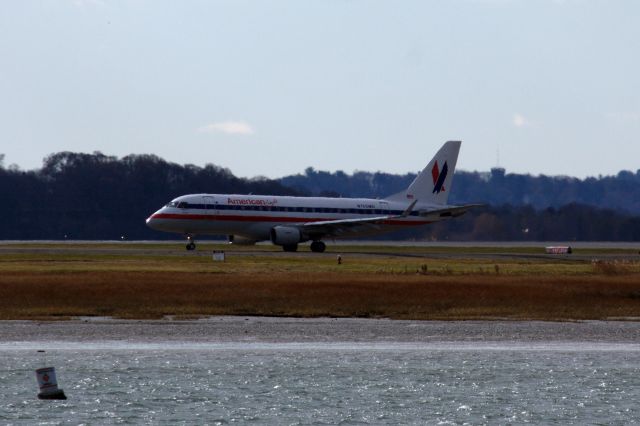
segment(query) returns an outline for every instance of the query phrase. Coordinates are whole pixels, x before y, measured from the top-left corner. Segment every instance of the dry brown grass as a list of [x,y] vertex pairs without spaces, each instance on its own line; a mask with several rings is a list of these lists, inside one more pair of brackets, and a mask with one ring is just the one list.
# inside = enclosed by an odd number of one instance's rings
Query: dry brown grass
[[640,263],[611,261],[598,263],[585,260],[539,256],[430,258],[399,248],[384,248],[383,254],[343,253],[343,264],[338,265],[333,255],[320,256],[302,253],[295,255],[271,255],[266,248],[236,255],[231,251],[226,262],[213,262],[206,252],[186,253],[180,248],[172,250],[163,245],[118,246],[118,250],[110,251],[101,246],[66,244],[62,247],[43,244],[35,249],[28,246],[5,247],[0,256],[0,319],[65,319],[77,316],[111,316],[125,318],[158,318],[168,315],[184,318],[228,314],[243,315],[383,317],[409,319],[491,319],[498,318],[560,320],[640,317]]
[[636,265],[635,263],[616,261],[609,261],[595,260],[591,262],[595,273],[609,275],[614,275],[627,274],[631,272]]
[[614,317],[640,317],[640,273],[576,275],[521,275],[517,276],[480,274],[447,275],[310,272],[221,273],[154,271],[138,272],[126,271],[42,272],[4,271],[0,278],[0,319],[66,318],[76,316],[111,316],[125,318],[159,318],[166,315],[185,317],[234,314],[240,315],[385,317],[403,319],[487,319],[501,318],[554,320],[599,319]]

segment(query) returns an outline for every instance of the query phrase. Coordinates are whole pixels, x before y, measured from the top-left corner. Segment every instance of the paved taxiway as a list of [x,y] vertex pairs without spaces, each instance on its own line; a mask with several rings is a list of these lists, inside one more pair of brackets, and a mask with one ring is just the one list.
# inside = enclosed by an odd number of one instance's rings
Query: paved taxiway
[[[263,250],[252,247],[230,247],[228,254],[233,256],[302,257],[314,256],[335,257],[339,252],[344,257],[396,257],[441,259],[504,260],[539,260],[561,262],[604,260],[615,260],[636,261],[640,260],[640,244],[621,242],[579,242],[570,244],[577,253],[569,255],[549,255],[544,252],[544,247],[552,245],[566,245],[566,243],[548,242],[421,242],[399,241],[337,241],[328,243],[328,251],[324,253],[310,253],[307,245],[301,245],[299,252],[289,254],[279,250]],[[45,241],[0,241],[0,254],[18,253],[31,254],[80,254],[115,255],[210,256],[211,252],[201,248],[194,252],[185,250],[183,241]],[[224,241],[201,241],[202,245],[214,243],[223,245]],[[540,247],[539,253],[530,253],[530,247]],[[589,249],[589,254],[580,254],[579,249]],[[349,251],[341,253],[339,248],[349,246]],[[154,248],[145,248],[144,244],[154,244]],[[625,250],[625,253],[616,253],[609,250]],[[518,252],[518,248],[522,248],[523,252]],[[598,249],[602,249],[603,253],[598,253]],[[510,249],[504,252],[499,249]],[[425,252],[425,247],[431,250]],[[443,249],[440,253],[437,248]],[[483,249],[480,253],[477,248]]]

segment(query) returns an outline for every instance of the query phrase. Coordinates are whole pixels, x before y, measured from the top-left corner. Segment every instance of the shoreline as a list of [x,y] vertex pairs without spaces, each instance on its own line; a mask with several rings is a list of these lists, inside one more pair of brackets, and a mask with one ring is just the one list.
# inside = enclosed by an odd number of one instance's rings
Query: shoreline
[[113,342],[168,345],[184,343],[200,344],[250,343],[278,344],[301,343],[326,343],[429,344],[459,342],[469,345],[497,342],[508,342],[537,344],[550,343],[580,343],[640,344],[640,320],[614,321],[603,321],[597,320],[560,322],[495,320],[491,321],[427,321],[345,318],[310,318],[231,316],[214,316],[195,320],[160,319],[156,320],[128,320],[105,318],[81,318],[64,321],[0,320],[0,347],[9,347],[17,342],[45,343],[54,341],[58,344],[71,343]]

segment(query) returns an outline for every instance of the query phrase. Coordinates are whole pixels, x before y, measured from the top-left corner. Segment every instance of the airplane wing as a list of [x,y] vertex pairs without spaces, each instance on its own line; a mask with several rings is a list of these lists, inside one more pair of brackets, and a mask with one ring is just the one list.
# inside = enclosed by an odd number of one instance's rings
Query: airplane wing
[[378,217],[361,219],[347,219],[327,221],[312,222],[299,225],[298,226],[302,233],[312,236],[323,237],[327,236],[336,237],[342,237],[351,234],[357,234],[369,231],[376,231],[382,229],[380,225],[396,216],[382,216]]
[[486,206],[483,204],[467,204],[469,205],[457,206],[453,206],[440,209],[421,211],[419,211],[419,216],[427,218],[431,217],[436,218],[453,217],[457,217],[462,215],[472,208]]
[[[402,214],[398,215],[390,215],[367,218],[344,219],[304,223],[298,225],[299,230],[308,236],[316,236],[320,238],[328,236],[333,237],[344,237],[350,234],[358,234],[368,232],[375,232],[382,229],[382,225],[387,223],[391,220],[402,218],[409,216],[418,200],[414,200]],[[456,217],[462,215],[471,208],[482,206],[482,204],[470,204],[462,206],[454,206],[446,208],[434,210],[420,211],[419,216],[427,219],[432,218],[436,221],[446,217]]]
[[374,232],[381,229],[381,225],[390,220],[407,217],[410,214],[418,200],[414,200],[401,215],[390,215],[367,218],[344,219],[325,221],[311,222],[298,225],[298,228],[304,233],[311,236],[326,237],[324,236],[341,237],[351,234],[356,234],[366,232]]

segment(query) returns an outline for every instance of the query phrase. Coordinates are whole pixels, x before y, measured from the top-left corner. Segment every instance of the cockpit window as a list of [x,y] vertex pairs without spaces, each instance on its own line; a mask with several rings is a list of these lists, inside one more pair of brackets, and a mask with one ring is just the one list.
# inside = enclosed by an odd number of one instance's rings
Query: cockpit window
[[178,207],[178,202],[174,201],[167,203],[165,207]]
[[178,208],[188,208],[189,206],[190,205],[186,202],[179,202],[177,205]]

